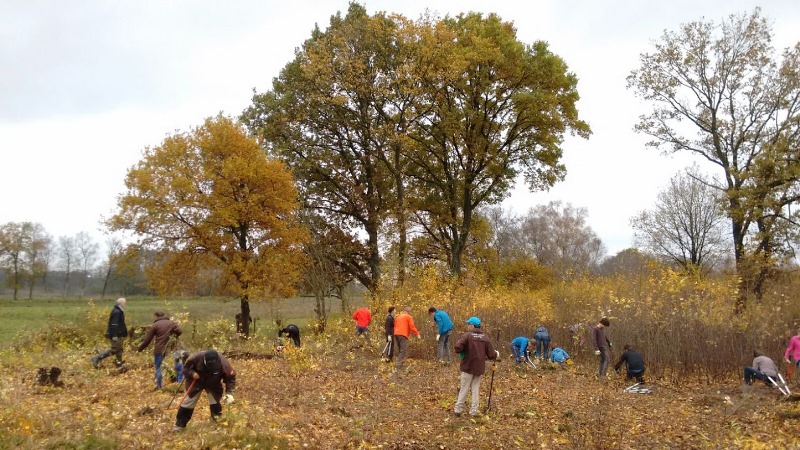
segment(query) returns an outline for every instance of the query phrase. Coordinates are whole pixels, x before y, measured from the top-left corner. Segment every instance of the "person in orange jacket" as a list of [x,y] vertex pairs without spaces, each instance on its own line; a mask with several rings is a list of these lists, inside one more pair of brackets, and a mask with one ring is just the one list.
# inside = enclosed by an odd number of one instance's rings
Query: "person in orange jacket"
[[420,331],[414,325],[413,317],[410,314],[411,308],[407,306],[395,317],[394,326],[394,333],[398,346],[398,351],[395,369],[401,368],[407,353],[409,337],[412,333],[421,339]]
[[363,305],[357,309],[352,316],[353,319],[356,320],[356,336],[364,336],[365,340],[369,343],[370,339],[369,329],[368,327],[372,320],[372,315],[370,311],[367,307]]

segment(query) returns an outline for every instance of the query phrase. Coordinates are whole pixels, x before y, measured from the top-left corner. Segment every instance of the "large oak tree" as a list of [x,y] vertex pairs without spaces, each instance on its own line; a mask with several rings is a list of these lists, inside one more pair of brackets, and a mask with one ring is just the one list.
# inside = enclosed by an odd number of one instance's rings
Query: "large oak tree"
[[291,174],[283,163],[268,159],[256,141],[247,135],[243,127],[229,118],[220,116],[207,119],[203,125],[188,132],[170,135],[157,147],[145,149],[142,160],[129,170],[125,180],[127,190],[118,200],[118,212],[106,222],[111,230],[130,230],[137,236],[141,246],[158,250],[170,257],[185,261],[214,261],[231,289],[240,299],[244,334],[249,335],[250,299],[293,294],[304,263],[302,246],[308,235],[295,216],[298,208],[297,194]]
[[363,7],[352,3],[346,17],[333,16],[328,29],[323,32],[316,29],[274,81],[272,91],[254,95],[253,104],[242,116],[253,132],[260,136],[266,148],[287,163],[294,173],[305,206],[326,218],[345,233],[354,237],[363,232],[366,238],[366,266],[357,260],[345,261],[344,268],[369,289],[375,289],[381,276],[379,242],[379,233],[393,208],[392,190],[393,179],[391,169],[385,164],[392,159],[387,153],[393,144],[390,105],[392,94],[385,83],[391,71],[396,25],[392,20],[382,15],[370,18]]
[[784,51],[779,61],[771,44],[773,30],[757,8],[751,14],[733,15],[719,23],[700,21],[685,24],[677,31],[665,31],[652,52],[640,55],[640,68],[629,74],[628,84],[638,95],[654,105],[652,112],[641,117],[636,129],[654,139],[648,144],[668,152],[690,152],[718,167],[723,182],[717,187],[725,194],[736,265],[742,283],[736,309],[741,311],[745,306],[748,292],[760,293],[780,240],[780,232],[787,223],[797,224],[796,217],[792,217],[789,206],[800,199],[797,188],[800,172],[797,151],[800,135],[800,43]]
[[493,14],[484,17],[477,13],[469,13],[430,24],[421,37],[427,51],[419,62],[429,69],[418,71],[421,90],[418,99],[419,118],[409,133],[416,143],[409,155],[411,167],[409,174],[417,186],[416,218],[430,237],[448,249],[447,261],[453,274],[460,274],[462,256],[469,242],[474,212],[479,207],[498,203],[508,194],[519,174],[523,174],[530,190],[546,190],[564,177],[566,169],[561,162],[563,135],[569,132],[588,139],[590,127],[578,118],[577,76],[569,72],[565,62],[549,50],[545,42],[539,41],[529,45],[520,41],[512,24]]
[[513,26],[492,15],[471,14],[443,19],[427,16],[413,23],[402,16],[368,15],[363,6],[351,4],[346,17],[334,16],[327,31],[315,30],[266,93],[254,95],[253,104],[242,116],[249,127],[263,139],[263,145],[287,162],[298,180],[305,205],[324,215],[350,236],[365,235],[368,267],[349,264],[353,276],[373,290],[381,278],[380,239],[397,245],[400,281],[403,277],[407,227],[411,222],[439,248],[446,248],[444,255],[452,274],[458,274],[473,224],[472,213],[478,206],[497,203],[507,195],[517,175],[523,173],[531,189],[546,189],[562,178],[566,169],[560,164],[562,135],[569,131],[587,137],[590,128],[576,116],[577,81],[560,58],[550,52],[542,41],[528,46],[517,39]]

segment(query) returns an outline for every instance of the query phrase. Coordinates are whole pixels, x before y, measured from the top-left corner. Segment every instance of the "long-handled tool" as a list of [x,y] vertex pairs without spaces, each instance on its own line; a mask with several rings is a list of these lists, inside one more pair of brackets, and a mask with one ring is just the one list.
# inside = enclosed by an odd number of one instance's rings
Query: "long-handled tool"
[[[493,382],[496,369],[497,359],[495,359],[493,363],[491,371],[492,375],[490,381],[490,387],[489,394],[487,402],[487,405],[485,409],[485,413],[489,412],[491,405],[491,401],[493,389]],[[498,329],[496,343],[497,341],[499,344],[500,332]]]
[[175,392],[169,403],[165,406],[164,405],[164,409],[169,409],[180,391],[181,385],[185,384],[183,382],[183,381],[179,384],[178,388]]
[[[188,394],[192,389],[194,385],[197,380],[193,379],[191,384],[190,385],[185,391],[179,403],[179,407],[183,402]],[[171,406],[172,402],[172,400],[168,406],[168,408]],[[173,401],[177,394],[177,392],[176,391],[176,395],[173,396]]]
[[534,363],[530,357],[530,352],[527,352],[526,350],[526,354],[522,357],[524,358],[524,362],[529,365],[534,369],[537,369],[537,365]]
[[776,387],[778,388],[783,395],[787,398],[791,396],[791,392],[786,382],[779,372],[778,374],[779,379],[780,381],[780,385],[776,380],[769,376],[767,376],[768,380]]
[[388,359],[390,354],[392,350],[392,341],[388,340],[384,347],[382,352],[381,353],[381,357],[384,358]]

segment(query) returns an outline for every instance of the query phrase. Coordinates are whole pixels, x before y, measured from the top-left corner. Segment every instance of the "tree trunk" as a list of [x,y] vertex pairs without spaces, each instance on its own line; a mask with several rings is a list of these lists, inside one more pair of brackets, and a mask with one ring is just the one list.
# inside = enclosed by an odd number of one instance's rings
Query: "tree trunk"
[[243,295],[240,300],[241,310],[241,334],[247,339],[250,335],[250,325],[251,321],[249,300],[247,295]]
[[405,281],[406,265],[407,229],[404,200],[404,193],[405,189],[403,183],[403,177],[400,168],[400,159],[401,153],[400,146],[396,145],[394,151],[394,165],[395,185],[397,196],[397,208],[396,217],[398,229],[398,284],[402,287]]
[[380,273],[380,257],[377,227],[371,227],[367,230],[368,234],[368,246],[370,254],[368,260],[368,264],[370,268],[371,275],[370,282],[370,286],[366,286],[370,292],[374,292],[377,288],[379,284],[381,274]]
[[735,306],[735,313],[738,315],[744,312],[746,308],[749,290],[749,270],[746,266],[744,246],[744,220],[735,216],[739,210],[739,202],[735,199],[729,199],[729,206],[731,213],[732,238],[734,247],[735,265],[738,277],[738,293]]
[[324,332],[326,326],[327,318],[327,312],[325,298],[325,293],[318,290],[315,292],[315,296],[316,304],[315,311],[317,322],[315,329],[315,333],[320,333]]

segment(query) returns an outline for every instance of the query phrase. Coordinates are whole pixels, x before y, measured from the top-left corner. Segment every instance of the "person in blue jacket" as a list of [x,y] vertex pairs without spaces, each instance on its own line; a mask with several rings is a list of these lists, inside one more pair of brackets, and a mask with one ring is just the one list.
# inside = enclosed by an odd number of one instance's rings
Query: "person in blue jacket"
[[559,347],[556,347],[551,350],[550,355],[550,360],[555,363],[557,363],[562,366],[567,362],[570,358],[569,354],[563,349]]
[[433,318],[433,320],[437,326],[437,350],[436,354],[437,360],[444,362],[448,362],[452,361],[449,345],[450,338],[454,325],[448,314],[443,310],[430,307],[428,312]]
[[512,352],[518,365],[526,360],[524,359],[527,358],[528,352],[527,348],[529,343],[529,339],[523,336],[519,336],[512,340],[511,344]]

